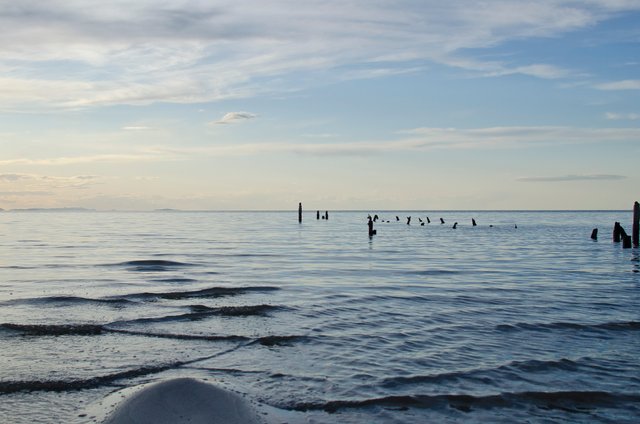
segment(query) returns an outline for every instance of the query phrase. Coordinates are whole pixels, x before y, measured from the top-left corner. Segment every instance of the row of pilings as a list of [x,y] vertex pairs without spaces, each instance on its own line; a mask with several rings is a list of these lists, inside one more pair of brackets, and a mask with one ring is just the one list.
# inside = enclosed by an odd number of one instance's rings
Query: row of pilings
[[[613,243],[622,243],[622,248],[632,248],[630,247],[638,248],[640,243],[640,204],[636,201],[633,207],[632,234],[629,236],[619,221],[614,223],[613,234]],[[598,230],[596,227],[592,232],[590,239],[597,240]]]
[[[318,209],[316,212],[316,219],[318,220],[322,219],[323,220],[327,220],[329,219],[329,215],[328,211],[325,211],[321,216],[321,213]],[[302,224],[303,212],[302,204],[300,201],[298,209],[298,222]]]

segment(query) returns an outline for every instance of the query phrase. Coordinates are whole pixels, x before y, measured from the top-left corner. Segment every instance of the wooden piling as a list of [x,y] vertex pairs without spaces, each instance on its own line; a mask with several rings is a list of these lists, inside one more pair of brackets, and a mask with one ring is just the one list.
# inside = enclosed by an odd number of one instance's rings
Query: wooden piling
[[300,224],[302,221],[302,204],[300,201],[298,209],[298,220]]
[[633,220],[632,233],[632,237],[633,245],[636,249],[639,247],[640,229],[640,205],[637,200],[634,204]]
[[621,241],[621,227],[619,222],[615,222],[613,232],[613,242],[618,243]]
[[591,235],[591,239],[593,240],[597,240],[598,229],[596,228],[595,227],[592,231]]
[[623,227],[621,225],[620,228],[620,235],[622,242],[622,248],[624,249],[631,248],[632,245],[631,236],[627,234]]

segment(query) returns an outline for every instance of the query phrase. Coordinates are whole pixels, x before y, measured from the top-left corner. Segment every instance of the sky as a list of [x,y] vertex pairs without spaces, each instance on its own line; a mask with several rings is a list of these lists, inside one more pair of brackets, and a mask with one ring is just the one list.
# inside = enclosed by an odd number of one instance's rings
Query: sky
[[192,210],[296,210],[299,201],[309,210],[374,210],[629,209],[640,196],[640,0],[446,0],[168,0],[20,0],[0,1],[0,209],[76,207],[127,210],[179,209]]

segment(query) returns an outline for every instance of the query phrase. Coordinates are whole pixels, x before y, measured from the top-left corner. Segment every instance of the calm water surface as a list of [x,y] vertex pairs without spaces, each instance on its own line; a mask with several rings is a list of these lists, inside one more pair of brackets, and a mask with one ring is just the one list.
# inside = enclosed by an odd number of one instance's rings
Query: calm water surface
[[[299,225],[295,212],[140,213],[0,213],[0,423],[95,422],[91,406],[117,390],[162,379],[185,376],[198,377],[242,393],[255,402],[285,412],[291,422],[333,423],[560,422],[637,423],[640,418],[640,249],[623,249],[611,242],[611,227],[618,220],[630,231],[630,212],[377,212],[385,222],[376,222],[377,236],[367,237],[366,212],[330,212],[329,221],[315,219],[315,210]],[[594,227],[601,229],[599,242],[588,239]]]

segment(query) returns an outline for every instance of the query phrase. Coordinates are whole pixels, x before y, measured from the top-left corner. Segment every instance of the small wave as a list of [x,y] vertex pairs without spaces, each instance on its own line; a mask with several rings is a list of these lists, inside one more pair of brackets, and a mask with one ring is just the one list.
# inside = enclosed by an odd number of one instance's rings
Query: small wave
[[261,337],[252,342],[251,344],[259,344],[263,346],[269,347],[278,346],[288,346],[296,342],[308,339],[306,336],[293,335],[287,336],[280,336],[272,335],[268,336]]
[[104,328],[102,325],[86,324],[53,325],[30,325],[22,324],[5,323],[0,324],[0,328],[7,330],[18,332],[24,335],[43,336],[79,335],[98,335],[104,333]]
[[284,308],[279,306],[265,305],[236,306],[214,307],[216,308],[200,305],[193,305],[189,307],[193,312],[176,315],[166,315],[157,317],[141,318],[130,320],[114,322],[112,325],[122,325],[152,323],[162,323],[176,321],[198,321],[213,316],[239,317],[252,316],[265,316],[269,313]]
[[53,305],[62,304],[66,305],[73,304],[105,304],[114,306],[118,306],[134,302],[123,298],[88,298],[72,296],[51,296],[49,297],[29,298],[8,300],[4,302],[0,302],[0,304],[25,305]]
[[120,334],[135,336],[180,340],[196,340],[216,342],[221,342],[225,341],[232,342],[243,342],[249,341],[253,340],[245,336],[227,335],[197,335],[183,334],[161,333],[138,331],[126,330],[109,328],[105,328],[105,331]]
[[276,287],[262,286],[263,287],[258,286],[256,287],[212,287],[204,289],[189,291],[155,292],[147,292],[130,294],[115,298],[136,299],[155,299],[178,300],[197,298],[213,298],[229,296],[234,296],[250,292],[262,292],[278,290]]
[[600,331],[604,330],[609,331],[635,331],[640,330],[640,322],[634,321],[629,321],[627,322],[612,322],[596,324],[583,324],[566,322],[540,323],[535,324],[529,323],[503,324],[496,326],[496,330],[505,332],[526,330],[531,331],[567,330],[592,331]]
[[131,271],[141,272],[160,271],[164,271],[177,268],[197,266],[196,264],[190,263],[167,260],[134,260],[112,264],[107,264],[102,266],[123,267]]
[[446,275],[459,274],[464,272],[457,270],[439,269],[435,269],[431,270],[411,270],[404,273],[412,275],[431,276]]
[[183,365],[186,362],[172,362],[174,363],[164,364],[153,366],[146,366],[134,369],[106,375],[93,377],[86,379],[56,380],[5,381],[0,381],[0,394],[7,394],[26,391],[30,392],[35,391],[51,391],[55,392],[68,391],[74,391],[94,388],[111,383],[118,380],[139,377],[164,371]]
[[154,282],[169,283],[188,283],[195,282],[198,280],[187,278],[166,278],[164,279],[157,279],[153,280]]
[[396,387],[411,384],[418,384],[422,383],[433,384],[441,384],[446,382],[455,381],[463,378],[467,378],[476,371],[461,371],[459,372],[454,372],[426,375],[418,375],[398,377],[385,378],[382,383],[382,387]]
[[326,412],[333,413],[343,409],[348,409],[372,407],[395,408],[453,408],[465,412],[470,412],[475,409],[485,409],[511,407],[528,404],[547,409],[560,409],[566,412],[577,413],[584,413],[597,407],[618,405],[622,403],[635,403],[640,401],[640,395],[592,391],[561,391],[559,392],[532,392],[506,393],[484,396],[477,396],[462,394],[451,395],[447,394],[437,395],[389,396],[385,397],[360,400],[340,400],[316,403],[311,402],[285,406],[285,409],[304,412],[314,410],[322,410]]
[[195,314],[206,314],[228,316],[264,316],[271,312],[285,309],[285,307],[265,304],[259,305],[233,306],[214,307],[214,308],[201,305],[191,305],[190,308]]
[[[270,335],[256,338],[236,335],[214,335],[180,334],[129,330],[109,327],[110,325],[28,325],[5,323],[0,325],[0,329],[10,331],[29,336],[91,336],[111,333],[132,336],[179,340],[191,340],[213,342],[227,342],[242,343],[247,346],[259,344],[266,347],[283,346],[289,346],[296,342],[306,340],[306,336],[290,335],[284,336]],[[12,389],[7,389],[3,392],[2,385],[6,383],[0,382],[0,393],[5,393],[9,390],[15,391],[26,390],[70,390],[77,386],[78,389],[86,388],[82,382],[78,383],[74,379],[71,383],[67,382],[47,381],[29,386],[30,382],[19,382],[7,387],[13,387]]]
[[546,372],[554,370],[571,371],[577,370],[581,365],[577,362],[563,358],[563,359],[552,361],[531,360],[525,361],[514,361],[496,368],[482,368],[436,374],[404,376],[387,378],[382,381],[382,387],[395,388],[407,385],[416,384],[446,384],[463,380],[476,380],[491,384],[493,378],[496,378],[496,373],[501,373],[508,372],[511,378],[515,377],[513,371],[517,371],[529,373],[542,372]]
[[552,361],[531,360],[525,361],[515,361],[499,368],[504,369],[514,369],[526,372],[546,372],[551,370],[574,371],[578,369],[580,365],[577,362],[564,358],[563,359]]

